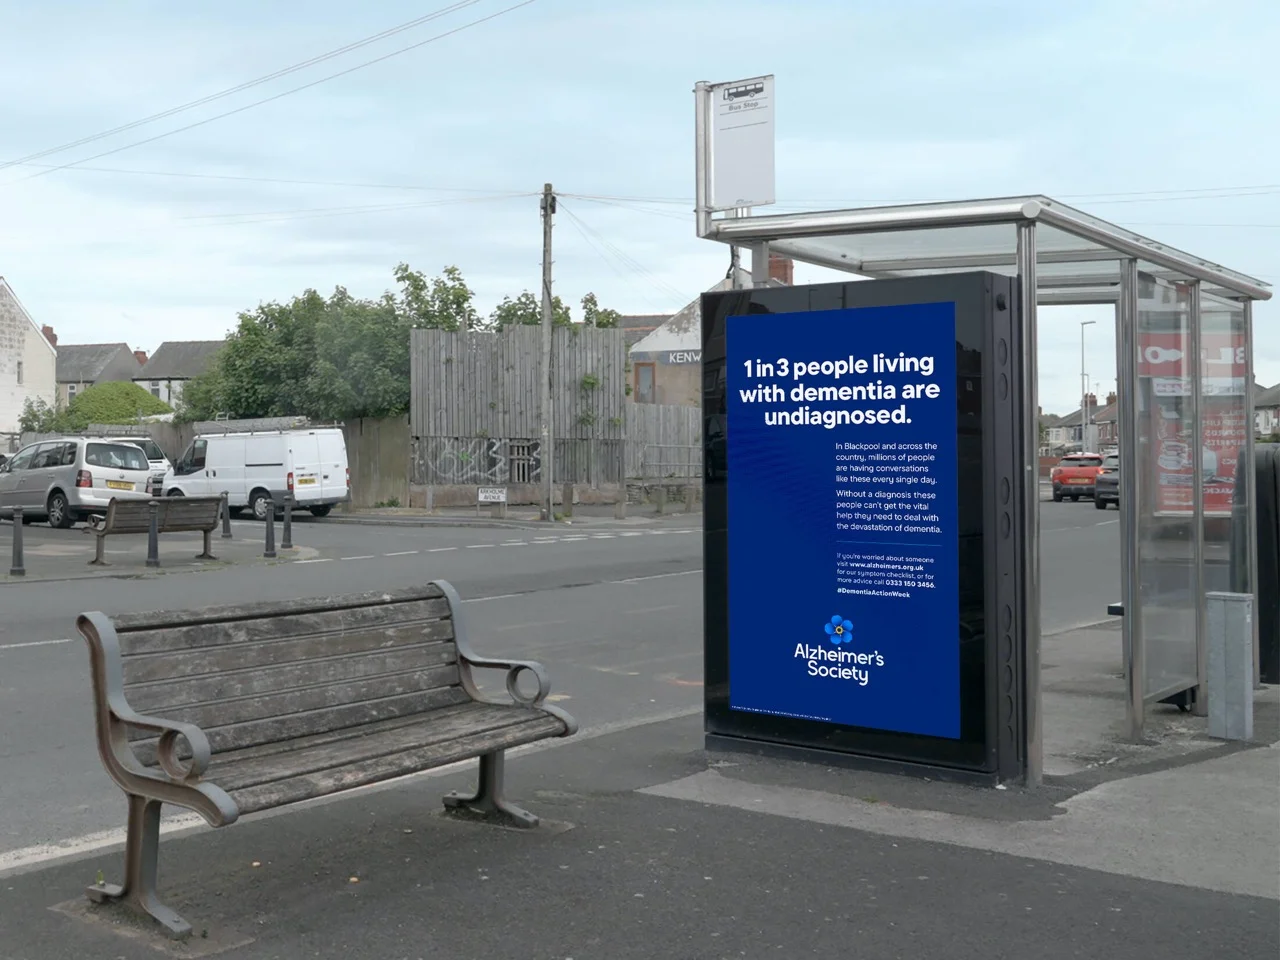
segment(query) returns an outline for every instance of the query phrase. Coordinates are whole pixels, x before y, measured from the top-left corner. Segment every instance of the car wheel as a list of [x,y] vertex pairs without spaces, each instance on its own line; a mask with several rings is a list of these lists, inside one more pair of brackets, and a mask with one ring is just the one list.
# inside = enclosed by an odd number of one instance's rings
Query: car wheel
[[175,488],[169,490],[164,496],[171,497],[183,497],[184,495],[181,490]]
[[1059,492],[1055,491],[1052,496],[1053,501],[1059,503],[1063,501],[1063,495]]
[[255,491],[251,494],[249,505],[254,518],[261,521],[266,521],[268,509],[267,505],[270,499],[266,491],[260,489]]
[[1101,510],[1107,510],[1107,501],[1097,498],[1095,498],[1095,505],[1096,509]]
[[1079,496],[1077,495],[1072,495],[1070,498],[1073,503],[1078,502],[1079,500]]
[[327,517],[330,513],[332,509],[332,505],[317,505],[309,508],[310,513],[317,518]]
[[66,497],[61,491],[55,491],[49,498],[47,505],[47,519],[50,526],[57,529],[68,529],[74,524],[75,520]]

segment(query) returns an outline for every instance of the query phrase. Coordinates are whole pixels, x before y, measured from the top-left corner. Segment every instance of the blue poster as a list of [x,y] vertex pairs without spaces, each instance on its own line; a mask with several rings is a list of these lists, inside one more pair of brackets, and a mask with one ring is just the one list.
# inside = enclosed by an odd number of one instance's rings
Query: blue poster
[[960,733],[959,592],[957,506],[957,402],[955,305],[949,302],[797,313],[731,316],[726,325],[729,674],[730,709],[958,740]]

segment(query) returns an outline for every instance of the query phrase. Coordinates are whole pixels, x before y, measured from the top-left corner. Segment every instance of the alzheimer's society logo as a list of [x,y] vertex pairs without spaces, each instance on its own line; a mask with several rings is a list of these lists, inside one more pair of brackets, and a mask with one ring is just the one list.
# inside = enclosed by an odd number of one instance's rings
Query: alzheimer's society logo
[[793,657],[805,662],[808,675],[814,677],[855,681],[860,686],[866,686],[870,681],[871,669],[885,667],[885,658],[878,652],[856,652],[850,648],[853,642],[853,623],[837,614],[824,624],[824,631],[831,646],[814,646],[801,642],[796,645]]

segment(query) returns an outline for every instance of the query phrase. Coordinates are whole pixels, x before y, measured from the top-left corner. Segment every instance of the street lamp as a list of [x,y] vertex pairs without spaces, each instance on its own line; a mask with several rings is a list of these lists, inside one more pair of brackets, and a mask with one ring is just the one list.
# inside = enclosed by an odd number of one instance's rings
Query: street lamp
[[1088,391],[1088,380],[1085,363],[1085,327],[1097,323],[1090,319],[1089,321],[1080,321],[1081,329],[1081,367],[1082,389],[1081,418],[1081,432],[1080,436],[1081,452],[1085,452],[1086,446],[1086,428],[1088,417],[1087,409]]

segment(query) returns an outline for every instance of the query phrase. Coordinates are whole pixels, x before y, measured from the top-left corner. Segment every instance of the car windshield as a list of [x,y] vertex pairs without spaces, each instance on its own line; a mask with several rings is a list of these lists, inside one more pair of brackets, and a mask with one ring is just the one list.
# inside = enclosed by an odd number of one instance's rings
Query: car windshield
[[1104,460],[1102,464],[1103,467],[1108,468],[1118,469],[1120,465],[1120,460],[1118,456],[1107,456]]
[[1065,467],[1097,467],[1103,465],[1102,457],[1066,457],[1061,461],[1060,466]]
[[157,461],[165,459],[163,453],[158,446],[153,440],[144,438],[136,439],[130,438],[112,442],[125,443],[139,447],[149,461]]
[[125,470],[145,471],[149,469],[149,464],[141,449],[131,444],[91,443],[87,445],[85,460],[87,464],[92,466]]

